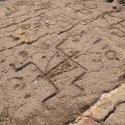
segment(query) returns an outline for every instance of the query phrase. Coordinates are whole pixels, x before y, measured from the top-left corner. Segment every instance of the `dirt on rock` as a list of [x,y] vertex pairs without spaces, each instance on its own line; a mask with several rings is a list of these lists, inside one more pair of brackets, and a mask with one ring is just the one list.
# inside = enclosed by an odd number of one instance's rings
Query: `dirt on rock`
[[111,3],[104,2],[103,0],[8,0],[0,2],[0,125],[125,125],[125,109],[124,111],[125,103],[125,10],[122,8],[119,12],[114,10]]

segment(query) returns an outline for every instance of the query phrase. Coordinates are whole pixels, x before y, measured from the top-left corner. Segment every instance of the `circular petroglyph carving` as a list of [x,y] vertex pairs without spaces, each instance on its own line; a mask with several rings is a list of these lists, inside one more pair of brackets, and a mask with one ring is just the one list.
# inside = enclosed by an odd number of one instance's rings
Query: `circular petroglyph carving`
[[24,58],[28,56],[28,52],[24,51],[19,51],[18,54],[19,55],[23,57]]
[[51,46],[45,43],[42,43],[40,46],[41,49],[45,50],[49,50],[50,47]]
[[37,22],[33,24],[34,28],[37,28],[41,26],[41,23],[39,22]]
[[24,24],[19,27],[22,29],[28,29],[32,26],[29,24]]
[[108,50],[105,54],[106,58],[110,60],[116,59],[116,52],[112,50]]

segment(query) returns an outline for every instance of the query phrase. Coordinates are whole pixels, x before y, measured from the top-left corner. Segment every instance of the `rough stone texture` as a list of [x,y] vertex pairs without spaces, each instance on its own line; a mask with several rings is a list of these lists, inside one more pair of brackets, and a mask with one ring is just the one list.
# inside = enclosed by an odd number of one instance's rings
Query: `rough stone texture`
[[123,8],[118,12],[112,9],[112,4],[99,0],[9,0],[0,2],[0,125],[104,125],[125,125],[125,86],[124,82],[125,78],[125,12]]
[[[117,125],[117,124],[124,125],[125,124],[124,119],[124,111],[123,111],[125,107],[125,104],[121,104],[117,106],[116,109],[113,114],[111,114],[107,120],[105,122],[106,125],[112,125],[116,124]],[[114,120],[118,118],[120,120]],[[119,116],[120,116],[120,117],[119,118]]]
[[76,122],[76,125],[97,125],[101,125],[101,124],[97,122],[92,119],[87,117],[83,117],[81,121],[80,119],[80,122],[77,124]]
[[6,99],[3,91],[1,85],[0,88],[0,125],[6,125],[6,122],[7,118],[6,120],[7,116],[7,113],[8,107],[6,103]]

